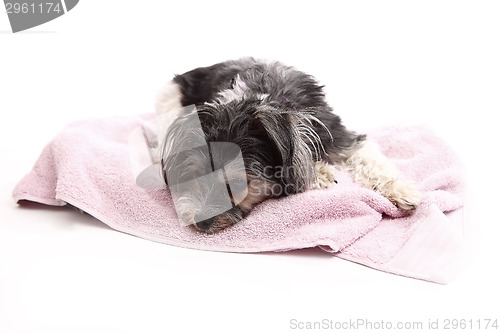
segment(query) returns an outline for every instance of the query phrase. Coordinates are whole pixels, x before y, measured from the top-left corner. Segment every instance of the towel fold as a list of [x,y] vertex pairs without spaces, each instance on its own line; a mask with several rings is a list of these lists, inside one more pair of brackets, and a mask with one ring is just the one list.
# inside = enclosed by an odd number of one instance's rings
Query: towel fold
[[88,120],[72,123],[65,128],[46,146],[31,172],[26,175],[14,189],[13,196],[16,201],[28,200],[55,206],[62,206],[68,203],[92,215],[114,229],[147,239],[171,245],[210,251],[245,252],[282,251],[313,247],[320,247],[336,256],[384,271],[415,278],[442,283],[446,283],[456,276],[463,244],[464,168],[458,157],[446,143],[426,127],[387,127],[368,132],[369,139],[378,143],[382,152],[401,170],[403,177],[416,183],[423,195],[421,204],[414,213],[400,211],[384,197],[355,183],[349,173],[340,170],[337,176],[338,183],[326,189],[309,191],[291,196],[268,200],[258,205],[245,220],[216,234],[207,235],[182,225],[177,218],[168,189],[146,189],[136,185],[137,172],[144,166],[148,144],[147,139],[139,140],[133,133],[154,121],[154,115]]

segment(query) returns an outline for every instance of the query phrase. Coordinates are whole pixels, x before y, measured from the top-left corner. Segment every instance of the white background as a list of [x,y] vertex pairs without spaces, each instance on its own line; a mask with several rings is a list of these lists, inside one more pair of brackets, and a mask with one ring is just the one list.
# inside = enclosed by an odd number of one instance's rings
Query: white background
[[[22,33],[12,35],[6,13],[0,13],[0,146],[1,166],[0,189],[0,332],[280,332],[297,331],[290,328],[290,319],[302,321],[366,319],[374,321],[423,321],[425,329],[429,320],[499,318],[499,219],[497,158],[500,75],[500,4],[496,1],[202,1],[81,1],[71,12],[51,22]],[[172,74],[246,55],[280,60],[316,76],[326,87],[328,100],[350,128],[358,130],[383,125],[427,123],[458,151],[468,168],[470,185],[466,233],[473,239],[470,263],[454,282],[444,286],[383,273],[330,256],[314,249],[278,254],[233,254],[202,252],[158,244],[114,231],[93,218],[65,208],[18,208],[11,198],[12,187],[29,171],[45,144],[68,122],[78,119],[152,112],[156,91]]]

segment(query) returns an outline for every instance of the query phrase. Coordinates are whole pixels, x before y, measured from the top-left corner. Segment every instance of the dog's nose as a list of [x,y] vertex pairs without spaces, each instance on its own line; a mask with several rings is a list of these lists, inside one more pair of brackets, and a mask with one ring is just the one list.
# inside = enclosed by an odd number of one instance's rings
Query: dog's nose
[[[207,219],[197,222],[196,223],[196,227],[203,231],[207,231],[208,230],[212,227],[213,223],[213,219]],[[196,221],[196,216],[195,219]]]

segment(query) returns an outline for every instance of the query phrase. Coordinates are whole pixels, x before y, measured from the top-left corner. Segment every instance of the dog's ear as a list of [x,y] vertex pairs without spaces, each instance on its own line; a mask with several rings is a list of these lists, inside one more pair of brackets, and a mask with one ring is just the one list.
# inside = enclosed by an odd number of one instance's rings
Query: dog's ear
[[320,139],[314,128],[313,124],[315,117],[311,114],[306,112],[292,111],[282,111],[270,108],[256,111],[254,115],[256,121],[253,127],[267,137],[270,142],[281,157],[281,163],[282,171],[280,178],[284,185],[294,187],[297,192],[301,192],[308,188],[314,183],[315,179],[314,163],[318,159],[320,149],[323,149]]

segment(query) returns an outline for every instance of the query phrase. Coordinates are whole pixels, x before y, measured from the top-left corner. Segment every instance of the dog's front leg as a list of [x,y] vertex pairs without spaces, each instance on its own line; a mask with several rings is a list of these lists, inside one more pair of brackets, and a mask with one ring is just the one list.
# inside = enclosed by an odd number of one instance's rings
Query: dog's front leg
[[320,189],[329,187],[332,183],[337,183],[335,176],[335,168],[334,166],[323,161],[315,162],[315,182],[312,184],[311,189]]
[[351,151],[347,158],[343,161],[343,165],[352,173],[354,180],[375,191],[387,198],[398,207],[404,210],[414,210],[420,202],[420,193],[412,183],[401,179],[401,175],[394,165],[390,162],[386,156],[381,153],[378,147],[374,142],[364,141],[357,144]]

